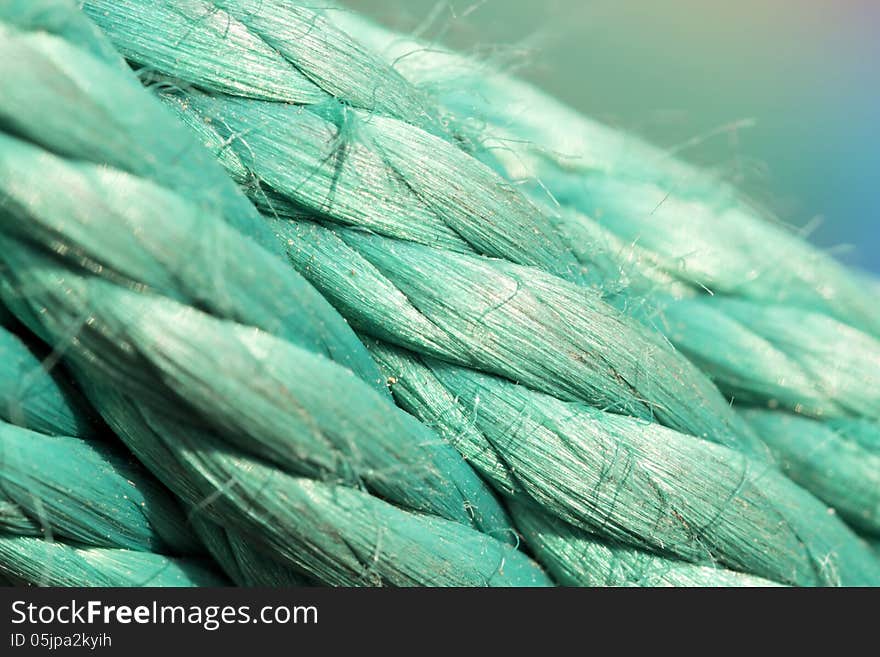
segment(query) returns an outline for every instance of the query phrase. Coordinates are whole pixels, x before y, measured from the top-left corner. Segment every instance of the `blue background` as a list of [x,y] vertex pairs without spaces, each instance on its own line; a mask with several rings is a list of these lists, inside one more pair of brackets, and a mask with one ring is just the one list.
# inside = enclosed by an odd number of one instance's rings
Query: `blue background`
[[750,196],[843,261],[880,273],[880,0],[667,0],[663,1],[605,0],[501,0],[438,3],[434,0],[349,0],[347,4],[405,32],[424,27],[423,37],[519,66],[519,73],[584,112],[623,129],[637,133],[664,147],[679,147],[679,156],[720,170]]

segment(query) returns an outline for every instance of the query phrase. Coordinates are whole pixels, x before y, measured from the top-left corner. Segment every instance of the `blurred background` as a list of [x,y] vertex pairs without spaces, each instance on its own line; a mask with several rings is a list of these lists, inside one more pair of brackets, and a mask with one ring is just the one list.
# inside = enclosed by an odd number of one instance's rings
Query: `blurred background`
[[419,29],[422,38],[514,65],[521,75],[585,113],[677,152],[682,158],[717,169],[752,198],[843,261],[880,274],[880,0],[651,0],[345,0],[345,4],[397,30],[410,33]]

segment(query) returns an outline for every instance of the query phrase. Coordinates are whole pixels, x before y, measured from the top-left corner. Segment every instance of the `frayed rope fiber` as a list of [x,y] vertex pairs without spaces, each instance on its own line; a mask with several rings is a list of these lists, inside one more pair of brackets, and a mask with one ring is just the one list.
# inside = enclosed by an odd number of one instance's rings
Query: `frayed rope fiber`
[[627,135],[602,127],[488,64],[387,31],[342,8],[266,0],[10,0],[0,10],[0,577],[28,585],[459,586],[818,586],[880,585],[880,315],[877,280],[844,267],[765,217],[727,185]]

